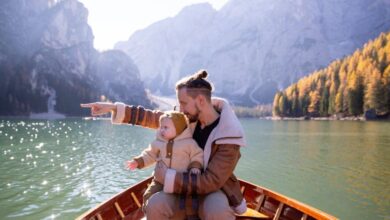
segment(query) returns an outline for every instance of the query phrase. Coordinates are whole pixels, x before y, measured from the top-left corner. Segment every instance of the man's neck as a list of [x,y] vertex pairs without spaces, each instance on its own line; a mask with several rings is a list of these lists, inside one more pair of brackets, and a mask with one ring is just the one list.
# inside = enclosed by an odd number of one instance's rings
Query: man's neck
[[219,117],[219,113],[215,110],[213,106],[210,104],[211,105],[201,111],[201,113],[199,117],[199,121],[202,129],[207,126],[211,124]]

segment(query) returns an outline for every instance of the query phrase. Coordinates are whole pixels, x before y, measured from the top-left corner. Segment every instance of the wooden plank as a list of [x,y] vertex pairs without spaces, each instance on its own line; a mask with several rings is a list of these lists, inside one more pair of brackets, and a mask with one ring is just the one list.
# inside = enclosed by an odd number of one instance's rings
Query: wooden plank
[[[240,180],[241,187],[240,188],[244,193],[249,207],[256,211],[254,215],[258,213],[269,216],[269,219],[285,218],[284,214],[291,208],[298,211],[294,215],[294,219],[303,220],[314,218],[320,220],[335,220],[337,218],[305,204],[283,195],[275,192],[263,187],[255,185],[245,181]],[[108,200],[86,212],[77,218],[77,220],[90,220],[91,218],[100,220],[107,219],[118,219],[121,215],[118,209],[127,215],[125,218],[138,219],[142,218],[144,214],[140,215],[134,213],[142,212],[140,208],[142,205],[142,193],[150,182],[151,178],[150,178],[130,187],[124,191],[119,193]],[[237,219],[249,219],[252,217],[243,217],[237,216]],[[120,204],[115,205],[115,202],[120,203],[122,207],[116,208]],[[121,202],[125,200],[128,202]],[[132,199],[129,198],[131,195]]]
[[339,219],[335,217],[322,211],[310,206],[298,201],[278,193],[268,189],[264,187],[258,186],[252,183],[242,180],[240,180],[240,184],[242,185],[255,186],[259,188],[259,189],[255,191],[261,192],[267,196],[265,197],[270,197],[283,203],[302,212],[315,219],[322,220],[335,220]]
[[[109,199],[105,201],[93,208],[92,208],[84,213],[77,217],[76,220],[87,220],[92,217],[95,216],[103,210],[110,209],[116,213],[114,206],[114,203],[119,199],[117,198],[123,197],[123,196],[128,198],[131,191],[140,191],[146,189],[147,185],[148,184],[152,181],[153,177],[150,177],[136,184],[131,186],[125,190],[121,192],[120,192]],[[132,212],[136,210],[128,210]]]
[[141,208],[141,205],[139,201],[133,192],[130,193],[134,201],[138,207],[139,208]]
[[274,217],[273,220],[278,220],[282,211],[284,204],[281,202],[278,207]]
[[97,214],[97,219],[99,220],[103,220],[102,215],[101,217],[100,213]]
[[241,193],[244,194],[245,188],[245,186],[241,186]]
[[259,211],[265,199],[265,195],[263,194],[259,197],[259,201],[258,199],[257,204],[255,208],[256,211]]
[[114,203],[116,209],[121,217],[123,219],[125,216],[121,208],[117,202]]

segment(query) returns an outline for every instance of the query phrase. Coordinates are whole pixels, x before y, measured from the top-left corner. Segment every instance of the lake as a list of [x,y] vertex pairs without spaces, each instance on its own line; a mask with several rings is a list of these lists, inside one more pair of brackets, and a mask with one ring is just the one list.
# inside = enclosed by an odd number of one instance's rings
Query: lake
[[[124,168],[125,161],[139,154],[153,139],[155,134],[153,130],[138,127],[111,125],[109,121],[97,120],[66,119],[53,121],[22,119],[0,119],[0,219],[72,219],[124,189],[151,175],[152,169],[129,171]],[[247,138],[248,146],[242,148],[242,156],[235,173],[241,178],[281,193],[329,213],[341,219],[390,219],[390,122],[331,121],[274,121],[251,119],[241,119]]]

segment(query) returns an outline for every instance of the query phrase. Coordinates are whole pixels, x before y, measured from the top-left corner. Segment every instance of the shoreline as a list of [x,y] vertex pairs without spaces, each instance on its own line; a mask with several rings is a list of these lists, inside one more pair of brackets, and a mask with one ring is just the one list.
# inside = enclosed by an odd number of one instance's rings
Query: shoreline
[[259,119],[267,120],[280,121],[390,121],[390,118],[378,119],[367,119],[363,116],[355,117],[278,117],[271,116],[267,117],[259,117]]
[[[263,120],[282,121],[390,121],[390,118],[371,119],[367,119],[363,116],[355,117],[299,117],[278,117],[270,116],[260,117],[256,117],[246,116],[244,117],[236,116],[240,119],[259,119]],[[57,120],[70,119],[93,120],[111,120],[111,118],[109,117],[102,117],[80,116],[71,116],[61,115],[64,117],[33,117],[26,115],[15,116],[5,115],[0,115],[0,119],[19,119],[42,120]]]

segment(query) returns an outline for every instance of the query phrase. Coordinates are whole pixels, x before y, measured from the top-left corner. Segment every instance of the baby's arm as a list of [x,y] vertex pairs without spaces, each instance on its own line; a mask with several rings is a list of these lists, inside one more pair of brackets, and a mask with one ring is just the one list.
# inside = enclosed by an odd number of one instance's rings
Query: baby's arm
[[135,160],[131,160],[133,161],[129,161],[125,162],[127,163],[127,168],[131,170],[135,170],[138,166],[138,162]]
[[133,161],[128,161],[128,168],[132,170],[129,165],[134,166],[136,162],[136,168],[143,169],[141,168],[147,167],[153,164],[157,159],[159,154],[159,150],[155,142],[152,142],[147,149],[146,149],[138,156],[133,159]]

